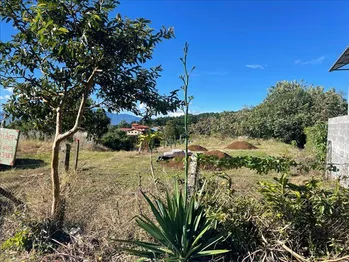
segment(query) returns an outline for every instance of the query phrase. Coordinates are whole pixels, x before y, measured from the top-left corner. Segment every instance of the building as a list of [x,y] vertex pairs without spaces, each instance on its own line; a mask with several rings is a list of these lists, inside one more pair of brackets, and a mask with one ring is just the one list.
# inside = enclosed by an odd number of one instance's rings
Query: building
[[[343,186],[349,187],[349,115],[345,115],[332,118],[331,117],[328,121],[327,152],[327,157],[326,162],[328,170],[327,171],[327,176],[338,179]],[[349,64],[349,48],[348,46],[330,69],[330,72],[334,71],[338,71],[349,70],[348,66]]]
[[135,123],[133,123],[131,128],[121,128],[118,130],[124,131],[130,136],[137,136],[145,133],[151,128],[148,126],[142,125]]

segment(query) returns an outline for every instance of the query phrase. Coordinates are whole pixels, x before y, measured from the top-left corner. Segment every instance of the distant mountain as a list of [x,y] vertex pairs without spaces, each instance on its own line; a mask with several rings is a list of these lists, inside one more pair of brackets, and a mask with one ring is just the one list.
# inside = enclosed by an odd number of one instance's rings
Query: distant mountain
[[139,117],[127,114],[119,114],[107,113],[107,115],[111,120],[111,124],[113,125],[117,125],[122,121],[124,120],[125,121],[128,123],[134,122],[135,121],[137,122],[141,120],[141,117]]

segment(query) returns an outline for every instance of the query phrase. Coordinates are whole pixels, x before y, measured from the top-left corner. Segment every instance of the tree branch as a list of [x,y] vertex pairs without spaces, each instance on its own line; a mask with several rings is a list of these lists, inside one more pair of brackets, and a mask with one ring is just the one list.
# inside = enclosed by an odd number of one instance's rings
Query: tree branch
[[95,68],[88,79],[87,83],[86,84],[85,91],[82,96],[79,108],[74,126],[69,130],[63,134],[60,134],[57,139],[59,142],[63,140],[77,132],[79,128],[85,107],[87,99],[88,99],[89,93],[92,88],[94,81],[94,77],[96,74],[97,73],[102,71],[97,68]]

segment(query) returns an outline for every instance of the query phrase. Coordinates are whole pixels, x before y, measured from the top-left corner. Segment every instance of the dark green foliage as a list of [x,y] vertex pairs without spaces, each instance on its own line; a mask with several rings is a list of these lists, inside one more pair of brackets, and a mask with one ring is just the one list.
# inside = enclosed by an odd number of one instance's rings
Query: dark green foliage
[[275,184],[264,182],[260,183],[261,187],[260,190],[263,195],[265,201],[265,205],[275,216],[279,218],[281,223],[290,227],[285,229],[288,234],[287,240],[292,247],[294,247],[305,256],[313,256],[318,257],[332,254],[349,253],[349,238],[348,234],[349,226],[349,194],[348,190],[343,188],[338,185],[334,188],[325,188],[321,186],[319,181],[311,180],[300,186],[290,183],[285,175],[276,180]]
[[245,167],[254,170],[259,174],[266,174],[271,171],[275,171],[279,173],[289,172],[291,167],[295,167],[298,165],[295,161],[288,158],[272,157],[263,158],[257,157],[247,156],[243,156],[228,158],[223,158],[219,159],[218,157],[214,156],[210,156],[199,153],[198,160],[200,167],[205,168],[235,169]]
[[120,121],[121,122],[117,125],[118,127],[119,128],[131,128],[132,125],[128,123],[124,120]]
[[322,163],[324,163],[326,159],[327,135],[328,130],[328,126],[326,122],[319,122],[314,125],[314,126],[306,128],[305,131],[307,138],[306,148],[314,152],[318,160]]
[[216,235],[211,238],[206,238],[212,233],[213,227],[213,221],[207,218],[204,210],[204,206],[199,202],[195,194],[187,201],[176,184],[176,187],[173,194],[166,193],[166,200],[165,204],[162,200],[156,198],[153,203],[144,193],[143,195],[148,203],[156,222],[144,215],[137,216],[136,223],[151,236],[155,241],[155,243],[150,243],[138,241],[121,241],[137,245],[140,249],[124,249],[130,253],[142,257],[163,261],[196,261],[198,258],[212,256],[228,252],[228,250],[224,250],[216,249],[214,245],[218,243],[223,239],[222,235]]
[[168,121],[167,121],[166,125],[163,130],[163,135],[164,139],[166,142],[171,144],[178,139],[179,139],[180,135],[184,133],[183,126],[182,128],[183,123],[181,126],[176,125],[176,123],[174,120],[170,120]]
[[111,122],[109,117],[107,116],[105,111],[102,109],[98,109],[94,111],[87,114],[85,112],[81,125],[84,130],[87,131],[88,136],[96,140],[99,140],[102,136],[108,132],[108,128]]
[[113,150],[118,150],[116,151],[122,150],[129,151],[135,149],[136,143],[136,137],[132,136],[128,136],[125,131],[118,130],[118,127],[112,127],[105,135],[104,134],[100,140],[101,144]]
[[191,132],[195,134],[204,135],[219,135],[223,137],[228,137],[247,136],[255,138],[276,138],[287,143],[294,141],[299,147],[303,147],[306,142],[306,137],[303,129],[314,125],[318,122],[326,122],[329,118],[341,115],[345,115],[347,111],[347,104],[342,94],[333,89],[325,91],[323,87],[319,86],[307,86],[301,82],[293,82],[283,81],[270,88],[267,96],[263,102],[255,107],[251,108],[246,107],[236,112],[229,112],[201,114],[195,116],[195,121],[191,122]]
[[225,256],[225,261],[283,261],[295,261],[295,254],[303,258],[297,261],[317,261],[349,255],[349,190],[338,186],[333,187],[312,179],[300,185],[292,184],[284,174],[279,178],[275,178],[275,183],[264,181],[259,183],[259,190],[261,194],[260,198],[241,197],[232,193],[231,184],[226,189],[221,183],[213,188],[208,186],[204,200],[207,206],[206,211],[207,215],[217,221],[217,231],[231,234],[221,244],[216,248],[225,248],[233,250]]
[[[4,107],[5,111],[11,114],[14,118],[21,119],[26,122],[32,122],[36,128],[44,130],[52,126],[52,122],[56,122],[60,134],[70,130],[77,130],[73,123],[77,121],[79,126],[82,118],[77,118],[79,105],[85,109],[87,99],[95,97],[99,100],[91,102],[93,106],[102,106],[110,111],[116,112],[128,110],[140,115],[137,103],[143,103],[147,105],[149,114],[165,114],[169,111],[175,111],[179,103],[175,91],[168,96],[159,94],[156,88],[156,81],[162,70],[160,66],[149,68],[142,65],[151,59],[156,46],[162,41],[174,37],[173,30],[163,28],[156,32],[149,27],[150,21],[142,18],[133,20],[109,14],[117,8],[119,2],[115,0],[99,1],[78,0],[50,1],[19,1],[7,0],[2,2],[0,9],[0,18],[13,25],[15,30],[8,41],[0,41],[0,81],[3,88],[13,88],[13,94]],[[60,111],[61,121],[55,118]],[[66,134],[71,135],[73,131]]]

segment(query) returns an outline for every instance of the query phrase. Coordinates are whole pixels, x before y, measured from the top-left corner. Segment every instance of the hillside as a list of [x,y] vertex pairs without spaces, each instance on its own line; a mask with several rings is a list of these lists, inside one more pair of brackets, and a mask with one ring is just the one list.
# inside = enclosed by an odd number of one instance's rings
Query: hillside
[[130,123],[136,121],[136,122],[141,120],[141,118],[133,115],[127,114],[121,114],[107,113],[107,115],[111,120],[111,124],[113,125],[117,125],[122,121],[127,121],[125,122]]

